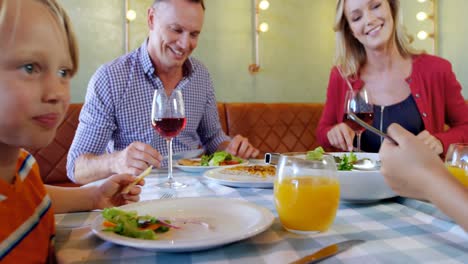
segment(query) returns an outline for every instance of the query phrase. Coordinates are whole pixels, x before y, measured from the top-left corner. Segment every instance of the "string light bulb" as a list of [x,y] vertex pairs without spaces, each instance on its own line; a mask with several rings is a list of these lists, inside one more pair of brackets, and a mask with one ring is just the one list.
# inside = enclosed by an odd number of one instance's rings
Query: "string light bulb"
[[417,20],[422,21],[423,21],[429,18],[428,14],[422,11],[420,13],[419,11],[416,15]]
[[265,22],[264,22],[260,24],[259,27],[259,31],[264,33],[268,31],[269,29],[269,25]]
[[268,0],[251,0],[252,4],[252,19],[253,17],[252,31],[254,39],[253,44],[254,54],[253,52],[255,62],[249,65],[248,69],[251,74],[257,74],[260,70],[260,61],[259,42],[261,33],[265,33],[269,30],[269,26],[266,22],[259,23],[259,14],[269,8],[270,4]]
[[135,20],[136,18],[136,12],[133,10],[131,9],[127,11],[126,16],[127,20],[130,21],[130,22]]
[[415,15],[416,20],[419,21],[420,26],[422,27],[420,31],[416,33],[417,40],[424,41],[419,44],[424,46],[431,45],[433,55],[436,54],[438,49],[437,45],[438,33],[437,24],[438,4],[438,0],[417,0],[417,2],[422,3],[421,8]]
[[262,0],[261,2],[260,0],[259,7],[261,10],[265,10],[269,8],[270,4],[268,1],[269,0]]
[[426,31],[422,30],[423,31],[419,31],[417,34],[417,36],[420,40],[424,40],[428,38],[429,36],[429,35]]

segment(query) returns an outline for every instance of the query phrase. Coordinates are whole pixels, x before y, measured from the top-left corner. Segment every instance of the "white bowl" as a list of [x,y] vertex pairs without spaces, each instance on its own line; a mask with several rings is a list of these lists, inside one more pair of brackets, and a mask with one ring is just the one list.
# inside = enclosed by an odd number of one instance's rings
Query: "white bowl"
[[[379,200],[397,196],[386,183],[383,176],[379,170],[371,171],[365,171],[353,170],[351,171],[338,171],[337,175],[340,183],[340,198],[345,201],[354,202],[373,202]],[[377,153],[355,153],[358,159],[368,158],[374,161],[380,160]],[[340,157],[344,154],[350,154],[346,152],[334,152],[329,154]]]
[[[391,198],[397,196],[386,183],[383,176],[380,172],[380,170],[372,170],[368,171],[360,170],[354,170],[350,171],[337,171],[337,176],[340,183],[340,199],[347,202],[362,203],[369,203],[384,199]],[[380,160],[377,153],[355,153],[358,159],[368,158],[374,161]],[[330,152],[326,154],[341,157],[345,154],[349,155],[349,152]],[[305,158],[305,153],[286,153],[283,155],[292,155],[301,158]]]

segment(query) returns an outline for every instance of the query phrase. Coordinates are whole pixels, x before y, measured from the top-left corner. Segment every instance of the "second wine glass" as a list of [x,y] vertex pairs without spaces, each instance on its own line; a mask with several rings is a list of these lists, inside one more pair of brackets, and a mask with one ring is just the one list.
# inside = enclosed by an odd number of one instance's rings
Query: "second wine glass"
[[357,146],[356,151],[359,152],[361,151],[361,137],[362,133],[365,129],[357,123],[352,120],[348,118],[348,113],[353,113],[361,119],[370,125],[372,125],[374,114],[373,105],[370,101],[367,91],[364,89],[359,90],[348,90],[345,97],[344,114],[343,120],[349,127],[355,131],[356,136]]
[[176,181],[173,178],[172,149],[172,141],[185,127],[186,123],[184,102],[181,91],[177,89],[173,90],[171,94],[167,95],[164,89],[157,89],[154,93],[151,118],[153,128],[159,133],[159,135],[165,139],[167,143],[168,153],[168,177],[167,181],[157,185],[156,186],[163,188],[180,188],[188,186],[185,183]]

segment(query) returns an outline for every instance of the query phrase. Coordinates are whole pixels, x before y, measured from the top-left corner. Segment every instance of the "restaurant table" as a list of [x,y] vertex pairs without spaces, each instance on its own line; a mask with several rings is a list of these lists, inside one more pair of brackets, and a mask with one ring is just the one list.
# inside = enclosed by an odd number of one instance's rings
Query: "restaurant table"
[[[217,263],[288,263],[309,254],[326,245],[350,239],[362,239],[366,242],[325,260],[322,263],[468,263],[468,234],[460,227],[429,203],[403,198],[394,198],[371,203],[358,204],[341,202],[334,223],[328,231],[311,235],[300,235],[287,232],[281,225],[274,205],[272,189],[248,188],[234,188],[216,184],[203,177],[201,173],[189,173],[174,169],[174,177],[187,176],[195,180],[193,185],[169,193],[173,198],[184,197],[218,197],[244,200],[268,208],[276,217],[272,226],[264,232],[253,237],[226,245],[202,251],[174,253],[155,252],[122,246],[102,240],[93,234],[90,226],[99,211],[62,214],[56,214],[56,252],[60,263]],[[146,185],[142,190],[141,200],[159,199],[167,196],[168,191],[151,186],[153,181],[167,176],[167,172],[163,170],[153,170],[152,174],[146,178]]]

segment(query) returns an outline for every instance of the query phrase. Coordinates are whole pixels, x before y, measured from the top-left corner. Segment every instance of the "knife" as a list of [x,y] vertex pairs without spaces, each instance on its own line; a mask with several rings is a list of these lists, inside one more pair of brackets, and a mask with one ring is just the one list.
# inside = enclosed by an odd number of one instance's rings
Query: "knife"
[[366,241],[362,240],[346,240],[348,241],[344,241],[327,246],[317,251],[310,255],[308,255],[295,261],[290,263],[291,264],[307,264],[318,263],[318,262],[333,256],[346,250],[356,245],[358,245]]

